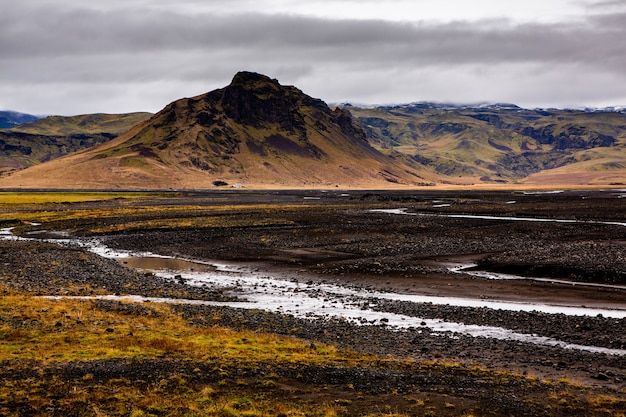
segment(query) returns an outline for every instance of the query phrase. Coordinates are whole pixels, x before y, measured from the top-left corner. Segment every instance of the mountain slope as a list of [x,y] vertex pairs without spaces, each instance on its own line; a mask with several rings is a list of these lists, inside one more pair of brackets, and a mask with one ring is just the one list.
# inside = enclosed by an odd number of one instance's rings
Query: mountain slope
[[400,164],[371,147],[361,129],[353,125],[350,115],[342,109],[331,110],[323,101],[309,97],[293,86],[281,86],[277,81],[259,74],[243,72],[236,74],[230,86],[195,97],[182,99],[169,104],[163,110],[119,137],[103,145],[18,172],[0,181],[0,186],[68,188],[211,188],[215,184],[241,184],[248,187],[384,187],[396,185],[416,185],[424,180],[415,169]]
[[411,105],[375,108],[371,109],[348,107],[362,127],[373,146],[386,153],[399,155],[410,165],[438,176],[442,182],[465,183],[517,183],[609,184],[626,181],[626,114],[612,111],[539,110],[523,109],[513,105],[472,106],[443,106],[430,103],[419,103]]
[[138,123],[150,117],[151,113],[133,113],[120,115],[98,114],[65,117],[59,116],[51,116],[28,123],[22,124],[12,129],[0,130],[0,171],[5,172],[17,169],[21,169],[44,162],[109,141]]

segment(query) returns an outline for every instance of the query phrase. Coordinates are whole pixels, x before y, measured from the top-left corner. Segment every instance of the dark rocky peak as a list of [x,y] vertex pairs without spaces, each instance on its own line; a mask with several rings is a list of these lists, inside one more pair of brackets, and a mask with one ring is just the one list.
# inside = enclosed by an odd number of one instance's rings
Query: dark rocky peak
[[321,100],[310,97],[294,86],[283,86],[276,80],[261,74],[250,72],[238,72],[228,86],[191,98],[181,99],[169,104],[154,118],[153,127],[166,129],[166,138],[176,138],[191,127],[200,127],[202,133],[195,132],[191,136],[198,137],[201,142],[207,140],[215,145],[227,141],[227,154],[234,150],[231,141],[256,140],[258,146],[263,136],[271,132],[269,143],[279,143],[273,140],[279,136],[304,143],[309,140],[309,133],[313,130],[324,132],[339,130],[350,138],[366,142],[365,133],[355,125],[349,111],[340,109],[332,110]]
[[298,89],[292,86],[281,86],[276,79],[272,79],[264,75],[250,72],[240,72],[235,75],[230,85],[222,90],[221,105],[226,116],[239,123],[250,126],[258,127],[271,124],[288,131],[298,131],[304,128],[303,106],[310,106],[329,114],[330,110],[327,105],[320,100],[311,98]]
[[282,87],[279,83],[277,79],[273,79],[265,75],[253,72],[241,71],[236,74],[233,78],[230,85],[227,87],[235,88],[252,89],[265,88],[269,87],[278,90]]

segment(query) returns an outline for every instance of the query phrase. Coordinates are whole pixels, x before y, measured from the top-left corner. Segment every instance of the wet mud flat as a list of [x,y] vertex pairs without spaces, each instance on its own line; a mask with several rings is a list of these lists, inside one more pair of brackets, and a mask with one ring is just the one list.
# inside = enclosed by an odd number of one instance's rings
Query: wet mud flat
[[[176,197],[175,204],[210,208],[228,204],[234,207],[218,215],[241,220],[242,226],[209,225],[201,227],[144,228],[96,236],[109,247],[134,252],[145,252],[185,259],[228,262],[247,265],[257,271],[304,283],[336,283],[350,287],[404,294],[420,294],[612,309],[626,309],[626,278],[626,227],[619,224],[626,222],[621,191],[579,191],[545,194],[498,192],[293,192],[273,193],[225,193]],[[383,356],[474,365],[557,381],[563,379],[591,386],[593,395],[608,394],[622,397],[626,386],[626,357],[530,343],[432,332],[419,327],[398,331],[381,322],[366,327],[335,318],[302,319],[293,315],[216,306],[179,305],[174,308],[195,326],[221,326],[282,334]],[[1,242],[3,285],[38,295],[132,294],[228,302],[236,293],[217,288],[195,287],[143,273],[75,247],[59,247],[50,242]],[[364,380],[375,381],[368,393],[383,396],[395,391],[447,392],[451,403],[469,402],[498,415],[546,415],[547,397],[532,405],[516,398],[523,392],[537,399],[545,388],[507,380],[485,385],[483,379],[465,375],[426,378],[416,370],[282,369],[275,367],[271,371],[294,383],[293,375],[306,375],[310,384],[360,385]],[[479,307],[461,307],[372,299],[380,310],[431,319],[495,326],[557,339],[570,343],[626,350],[625,322],[623,318],[503,311]],[[485,279],[449,269],[462,264],[485,271],[514,273],[522,277],[555,279],[551,281]],[[54,224],[57,228],[85,238],[93,221],[103,224],[135,220],[129,217]],[[565,220],[570,222],[504,220],[481,216]],[[136,372],[156,366],[155,362],[132,362]],[[149,200],[141,203],[152,206],[174,204],[174,200]],[[116,308],[116,301],[100,301],[99,308]],[[576,415],[573,411],[553,411],[557,415]],[[49,268],[52,259],[58,262],[58,269]],[[579,285],[586,283],[607,284],[599,287]],[[266,226],[255,220],[272,219]],[[14,365],[26,372],[27,364]]]

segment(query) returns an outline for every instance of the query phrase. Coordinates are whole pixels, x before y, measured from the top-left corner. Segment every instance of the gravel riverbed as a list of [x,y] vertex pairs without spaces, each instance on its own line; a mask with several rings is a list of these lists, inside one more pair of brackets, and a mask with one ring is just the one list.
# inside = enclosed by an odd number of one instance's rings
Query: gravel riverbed
[[[328,282],[353,288],[409,294],[421,294],[609,308],[626,308],[626,291],[617,288],[587,287],[551,283],[489,280],[451,272],[448,266],[471,263],[487,270],[538,274],[561,280],[621,284],[626,266],[626,227],[599,224],[514,222],[445,217],[449,213],[458,213],[577,218],[622,221],[620,199],[603,193],[548,196],[526,196],[492,193],[466,195],[462,192],[434,193],[417,198],[403,193],[319,194],[320,200],[302,200],[311,193],[284,194],[286,208],[280,208],[280,195],[245,195],[225,198],[230,202],[278,204],[273,208],[234,208],[227,212],[232,226],[209,224],[205,227],[131,230],[98,236],[109,248],[211,262],[238,263],[265,273],[304,282]],[[301,318],[291,314],[216,305],[189,305],[182,303],[173,307],[195,326],[220,326],[293,336],[314,343],[327,343],[346,349],[388,357],[459,363],[530,375],[554,381],[565,379],[614,393],[626,391],[626,356],[486,337],[476,337],[450,332],[433,332],[424,325],[398,330],[381,321],[364,326],[336,317]],[[0,274],[3,291],[58,296],[134,295],[225,302],[235,301],[237,293],[223,288],[188,285],[183,281],[131,269],[120,262],[93,254],[83,247],[59,245],[35,240],[21,241],[0,240]],[[625,319],[522,311],[510,311],[373,298],[363,300],[378,310],[413,317],[500,328],[558,340],[565,343],[626,350]],[[312,381],[359,381],[355,373],[361,372],[381,390],[409,387],[410,372],[371,370],[322,370],[312,367],[310,371],[281,369],[279,375],[302,374]],[[515,395],[499,397],[495,388],[480,394],[475,380],[462,378],[456,381],[430,381],[433,392],[444,386],[467,392],[496,408],[520,411],[515,415],[542,415],[541,409],[522,412],[527,405],[515,401]],[[60,230],[70,230],[78,238],[86,238],[91,234],[78,223],[54,224]],[[429,215],[411,216],[371,211],[375,208],[402,209]],[[118,300],[99,300],[95,309],[121,308]],[[186,203],[214,207],[213,202],[199,198]],[[261,218],[270,220],[267,224],[237,225]],[[74,372],[69,368],[98,366],[93,364],[75,364],[58,372]],[[158,365],[136,363],[137,373]],[[207,364],[178,364],[204,370]],[[113,360],[105,366],[117,369]],[[102,221],[122,223],[123,219]]]

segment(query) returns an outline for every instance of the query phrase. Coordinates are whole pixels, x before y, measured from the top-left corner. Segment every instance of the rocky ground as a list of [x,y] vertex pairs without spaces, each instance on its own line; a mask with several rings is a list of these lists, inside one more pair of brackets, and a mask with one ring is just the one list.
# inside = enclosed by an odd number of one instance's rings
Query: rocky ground
[[96,255],[78,247],[70,247],[35,241],[0,241],[0,257],[3,261],[0,265],[0,282],[5,293],[13,290],[34,295],[57,296],[89,296],[107,294],[134,294],[149,297],[166,297],[221,301],[233,299],[222,294],[220,290],[188,286],[174,281],[162,279],[151,274],[142,274],[123,266],[119,262]]
[[[226,195],[226,200],[245,204],[282,203],[290,208],[236,209],[229,214],[244,218],[265,216],[280,220],[269,226],[156,229],[101,236],[111,247],[198,259],[239,261],[301,279],[341,282],[345,284],[410,293],[468,296],[507,300],[529,300],[603,307],[626,306],[626,290],[522,281],[496,282],[448,272],[447,264],[477,261],[482,268],[540,275],[552,278],[623,284],[622,271],[626,271],[626,227],[596,223],[537,223],[443,217],[446,213],[576,219],[624,222],[620,199],[612,193],[586,192],[534,196],[508,193],[443,193],[426,194],[393,193],[323,194],[302,193]],[[565,380],[593,387],[581,396],[610,395],[623,398],[626,387],[626,357],[484,338],[432,333],[421,327],[399,333],[382,325],[363,327],[335,319],[307,320],[274,313],[219,307],[179,305],[175,308],[191,323],[198,326],[222,326],[288,335],[319,343],[328,343],[347,349],[389,357],[460,363],[556,381]],[[39,295],[134,294],[224,301],[229,298],[219,289],[198,289],[139,273],[75,247],[61,247],[50,243],[0,241],[0,272],[4,291],[19,291]],[[419,392],[451,396],[439,404],[472,404],[471,410],[483,409],[486,415],[577,415],[576,409],[557,408],[540,394],[547,386],[523,380],[489,381],[460,370],[454,375],[425,374],[413,369],[279,369],[274,366],[271,371],[293,384],[352,386],[389,404],[391,392]],[[420,317],[502,327],[525,333],[557,338],[569,343],[626,349],[625,322],[621,319],[515,312],[377,300],[379,309]],[[148,375],[157,364],[139,361],[127,364],[125,370]],[[195,196],[189,201],[209,207],[224,202],[211,196]],[[405,208],[416,217],[370,211],[382,208]],[[72,374],[71,367],[92,367],[98,364],[75,364],[45,372]],[[170,365],[169,369],[203,368],[209,364]],[[13,363],[9,366],[28,373],[29,363]],[[101,368],[108,373],[120,366],[113,361]],[[439,415],[460,415],[461,408],[449,409]],[[256,370],[242,370],[242,375],[252,377]],[[81,234],[80,225],[71,224],[75,234]]]

